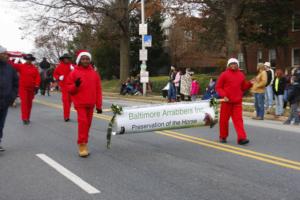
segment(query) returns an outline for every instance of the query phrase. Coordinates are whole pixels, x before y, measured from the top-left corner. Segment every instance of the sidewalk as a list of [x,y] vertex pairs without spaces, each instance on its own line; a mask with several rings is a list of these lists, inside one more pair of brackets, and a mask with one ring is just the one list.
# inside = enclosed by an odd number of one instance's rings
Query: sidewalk
[[[144,96],[136,96],[126,95],[124,96],[117,93],[103,92],[103,96],[111,98],[115,98],[124,100],[141,102],[146,103],[152,104],[161,103],[165,103],[167,102],[166,99],[161,96],[150,95]],[[265,114],[265,119],[268,120],[280,121],[282,122],[286,120],[287,120],[287,118],[286,116],[282,116],[277,118],[273,115],[269,114]],[[253,112],[243,111],[243,115],[247,117],[253,117],[254,115],[254,113]],[[243,105],[248,106],[254,106],[254,104],[250,102],[243,102]]]

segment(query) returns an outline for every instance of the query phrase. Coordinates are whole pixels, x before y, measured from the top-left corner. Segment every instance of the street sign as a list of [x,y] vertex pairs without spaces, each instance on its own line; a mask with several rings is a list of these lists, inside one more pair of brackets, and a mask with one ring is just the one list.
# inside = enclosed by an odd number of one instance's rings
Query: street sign
[[141,64],[140,67],[141,70],[144,71],[145,71],[147,67],[146,64]]
[[148,59],[148,54],[147,49],[140,49],[139,54],[139,60],[142,61],[147,61]]
[[149,81],[149,72],[147,71],[141,71],[140,74],[140,82],[143,83],[148,83]]
[[139,24],[139,35],[147,35],[147,24]]
[[145,35],[144,38],[144,46],[147,47],[152,47],[152,36],[150,35]]

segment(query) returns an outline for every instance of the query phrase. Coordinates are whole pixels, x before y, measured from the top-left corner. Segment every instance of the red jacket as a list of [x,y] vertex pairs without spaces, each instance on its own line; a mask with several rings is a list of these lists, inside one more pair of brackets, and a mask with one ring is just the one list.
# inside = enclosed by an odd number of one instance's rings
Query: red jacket
[[[91,66],[87,68],[82,67],[78,65],[69,75],[67,81],[67,89],[68,91],[71,95],[72,100],[74,103],[75,107],[88,106],[92,106],[96,105],[98,109],[102,108],[102,93],[101,80],[99,75]],[[80,87],[79,85],[78,89],[75,85],[75,82],[79,77],[81,81]]]
[[244,74],[239,70],[232,70],[231,68],[227,68],[227,70],[222,73],[219,78],[216,85],[216,90],[219,96],[223,97],[227,97],[229,99],[229,103],[241,103],[244,92],[250,88],[251,88],[252,84],[246,80]]
[[[66,84],[68,75],[69,75],[72,70],[71,68],[72,64],[71,63],[65,64],[67,63],[60,62],[55,69],[53,75],[55,79],[59,82],[59,86],[62,88],[64,88]],[[64,76],[64,79],[62,81],[60,80],[59,79],[60,76]]]
[[32,64],[26,64],[28,63],[21,64],[17,64],[12,62],[8,62],[18,71],[19,75],[19,84],[20,88],[38,88],[40,85],[40,81],[41,81],[39,72],[36,66]]

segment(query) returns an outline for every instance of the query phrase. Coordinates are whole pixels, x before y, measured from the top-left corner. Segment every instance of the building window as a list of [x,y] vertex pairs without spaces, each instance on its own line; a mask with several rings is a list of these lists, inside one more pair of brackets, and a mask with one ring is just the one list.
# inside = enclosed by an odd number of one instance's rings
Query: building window
[[262,63],[263,61],[262,54],[262,50],[258,50],[257,55],[257,63]]
[[297,13],[293,15],[292,26],[292,30],[295,31],[300,31],[300,13]]
[[272,67],[275,67],[276,63],[276,50],[274,49],[270,49],[269,52],[269,62],[270,62]]
[[294,48],[292,51],[292,63],[293,67],[300,67],[300,48]]

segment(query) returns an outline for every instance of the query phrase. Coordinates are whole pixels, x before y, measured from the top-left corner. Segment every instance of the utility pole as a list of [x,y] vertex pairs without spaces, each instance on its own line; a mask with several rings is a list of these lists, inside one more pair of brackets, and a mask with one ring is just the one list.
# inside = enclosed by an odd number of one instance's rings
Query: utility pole
[[140,51],[140,61],[142,61],[140,75],[140,79],[143,84],[143,96],[146,96],[147,87],[146,87],[149,80],[149,73],[146,71],[147,67],[146,62],[148,57],[148,53],[146,48],[144,38],[145,40],[145,35],[147,35],[147,24],[145,24],[145,0],[141,0],[141,23],[139,29],[139,34],[141,35],[142,39],[142,48]]

